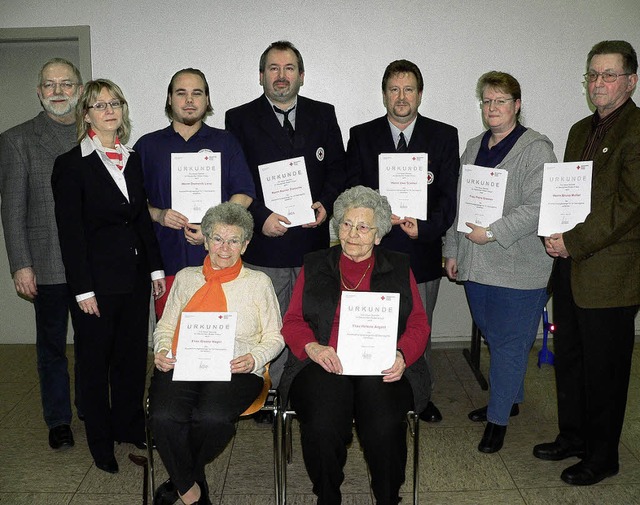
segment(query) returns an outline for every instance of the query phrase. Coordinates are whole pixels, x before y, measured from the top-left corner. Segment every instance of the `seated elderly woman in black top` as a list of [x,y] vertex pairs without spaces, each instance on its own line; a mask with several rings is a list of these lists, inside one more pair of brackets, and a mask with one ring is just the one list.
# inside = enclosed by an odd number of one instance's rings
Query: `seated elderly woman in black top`
[[[241,258],[253,234],[253,220],[249,212],[238,204],[226,202],[208,210],[200,224],[208,253],[202,267],[187,267],[177,273],[162,317],[154,333],[155,370],[150,389],[151,402],[150,419],[158,450],[171,478],[157,490],[154,503],[174,503],[179,495],[184,504],[210,504],[204,470],[205,466],[222,452],[234,434],[236,420],[254,401],[262,389],[265,365],[282,351],[284,344],[280,331],[281,319],[278,302],[271,281],[265,274],[243,267]],[[182,312],[237,312],[237,323],[233,358],[230,363],[231,382],[195,382],[173,381],[173,369],[180,356],[176,356],[179,322]],[[170,349],[175,358],[167,357]]]
[[[308,254],[295,286],[289,308],[285,316],[282,333],[291,351],[280,386],[284,399],[289,399],[299,418],[304,460],[319,504],[341,504],[340,486],[344,478],[343,469],[347,454],[346,446],[351,441],[353,419],[371,474],[372,488],[378,505],[396,505],[399,501],[399,489],[404,481],[407,452],[406,441],[406,412],[412,409],[422,411],[428,402],[429,392],[423,355],[429,333],[429,325],[406,255],[376,247],[391,227],[391,209],[386,198],[369,188],[357,186],[342,193],[334,203],[334,218],[341,245]],[[396,292],[400,294],[397,351],[393,365],[376,376],[342,376],[342,364],[336,352],[338,339],[341,294],[343,290],[353,291]]]

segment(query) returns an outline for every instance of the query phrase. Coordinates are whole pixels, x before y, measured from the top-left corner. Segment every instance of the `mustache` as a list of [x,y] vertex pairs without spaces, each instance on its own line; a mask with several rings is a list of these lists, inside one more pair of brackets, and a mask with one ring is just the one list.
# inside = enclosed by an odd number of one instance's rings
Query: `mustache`
[[48,97],[44,100],[48,101],[46,102],[63,100],[65,101],[69,101],[69,97],[65,95],[53,95],[49,97]]

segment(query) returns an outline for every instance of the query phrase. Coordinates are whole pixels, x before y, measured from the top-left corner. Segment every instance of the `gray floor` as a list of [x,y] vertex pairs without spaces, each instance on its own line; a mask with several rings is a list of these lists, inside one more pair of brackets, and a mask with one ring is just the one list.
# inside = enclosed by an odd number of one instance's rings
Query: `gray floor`
[[[640,345],[636,345],[625,427],[622,438],[620,474],[595,486],[579,488],[566,485],[558,478],[562,469],[576,461],[546,462],[535,459],[530,452],[534,443],[552,440],[556,433],[556,414],[553,369],[547,366],[536,368],[537,348],[532,351],[527,381],[527,398],[518,417],[512,419],[503,448],[498,454],[486,455],[475,450],[484,427],[467,419],[468,411],[486,404],[487,394],[479,388],[459,349],[435,349],[434,354],[437,388],[434,397],[444,416],[444,421],[436,425],[421,423],[420,504],[510,504],[639,504],[640,498]],[[15,505],[65,504],[82,505],[142,504],[142,469],[128,460],[129,452],[144,453],[127,444],[117,447],[116,454],[120,464],[120,474],[112,475],[95,469],[88,451],[82,422],[73,420],[76,447],[59,453],[48,448],[46,429],[42,420],[35,362],[35,348],[31,345],[3,345],[0,372],[0,502]],[[239,421],[238,434],[223,454],[207,468],[212,500],[216,505],[273,504],[272,448],[269,428],[256,425],[252,420]],[[350,449],[343,491],[345,505],[372,504],[366,467],[357,440]],[[289,471],[289,501],[295,505],[315,503],[303,465],[297,429],[294,421],[294,456]],[[481,367],[486,372],[488,364],[485,348]],[[405,485],[405,503],[410,502],[410,487]],[[166,478],[165,470],[160,466],[158,480]]]

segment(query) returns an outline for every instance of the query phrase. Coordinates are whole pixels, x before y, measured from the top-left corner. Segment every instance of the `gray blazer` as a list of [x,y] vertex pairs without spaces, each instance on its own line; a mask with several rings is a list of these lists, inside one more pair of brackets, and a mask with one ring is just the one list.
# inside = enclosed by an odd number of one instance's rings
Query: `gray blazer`
[[76,145],[75,125],[63,125],[55,122],[43,111],[36,117],[10,129],[0,135],[0,210],[11,273],[26,267],[33,267],[38,284],[59,284],[66,283],[64,267],[62,262],[54,211],[54,204],[51,186],[51,176],[55,159]]

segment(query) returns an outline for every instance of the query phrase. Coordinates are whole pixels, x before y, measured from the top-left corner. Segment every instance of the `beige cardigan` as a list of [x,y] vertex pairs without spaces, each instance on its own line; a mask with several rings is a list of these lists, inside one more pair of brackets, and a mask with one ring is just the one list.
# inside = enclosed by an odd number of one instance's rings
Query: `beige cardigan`
[[[264,273],[249,269],[243,266],[237,278],[222,285],[227,301],[228,311],[238,313],[234,354],[234,358],[250,352],[256,362],[252,373],[260,376],[264,375],[264,366],[278,355],[284,347],[284,341],[280,331],[282,324],[278,301],[271,281]],[[163,315],[154,332],[154,353],[171,349],[174,332],[181,312],[196,291],[206,283],[201,267],[187,267],[177,273],[167,301]]]

